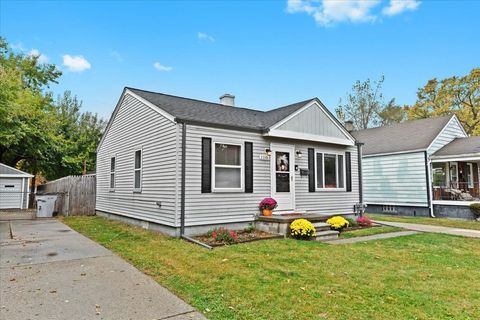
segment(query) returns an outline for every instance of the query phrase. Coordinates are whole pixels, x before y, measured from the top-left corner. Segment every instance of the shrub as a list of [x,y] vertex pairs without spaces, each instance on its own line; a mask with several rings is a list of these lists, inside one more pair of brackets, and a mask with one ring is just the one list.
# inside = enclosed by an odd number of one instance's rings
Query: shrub
[[270,210],[274,210],[277,206],[277,202],[275,199],[268,197],[266,198],[265,198],[260,202],[259,207],[260,210],[266,209]]
[[476,218],[479,218],[480,216],[480,203],[473,203],[471,204],[470,205],[470,209],[472,213],[473,213]]
[[301,239],[306,240],[311,239],[311,238],[316,236],[316,232],[315,228],[311,222],[305,219],[297,219],[292,222],[290,226],[291,232],[291,236],[296,239]]
[[220,242],[229,244],[233,243],[237,241],[238,237],[237,233],[235,231],[226,229],[226,228],[221,227],[209,231],[206,235],[212,238],[217,242]]
[[251,233],[255,231],[256,229],[255,230],[255,225],[251,223],[244,229],[244,232],[249,233]]
[[371,226],[373,222],[372,221],[371,219],[365,216],[361,216],[356,219],[357,224],[363,227],[367,227]]
[[331,229],[335,230],[340,231],[349,226],[349,222],[344,218],[340,216],[334,216],[326,221],[326,223],[330,224],[331,228]]
[[356,220],[352,218],[346,218],[347,222],[348,220],[349,226],[350,227],[354,227],[358,226],[358,224]]

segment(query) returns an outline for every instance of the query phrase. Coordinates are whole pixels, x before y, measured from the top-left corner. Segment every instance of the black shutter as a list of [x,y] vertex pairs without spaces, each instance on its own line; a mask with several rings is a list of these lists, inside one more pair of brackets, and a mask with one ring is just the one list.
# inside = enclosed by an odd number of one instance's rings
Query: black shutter
[[347,192],[351,192],[352,190],[352,181],[351,162],[351,152],[347,152],[345,153],[346,169],[346,190]]
[[253,193],[253,143],[251,142],[245,142],[245,193]]
[[309,187],[309,192],[315,192],[315,153],[313,148],[308,148],[308,167],[309,173],[308,177]]
[[201,171],[202,169],[201,176],[201,193],[211,193],[211,172],[212,168],[211,159],[211,138],[202,138],[202,148]]

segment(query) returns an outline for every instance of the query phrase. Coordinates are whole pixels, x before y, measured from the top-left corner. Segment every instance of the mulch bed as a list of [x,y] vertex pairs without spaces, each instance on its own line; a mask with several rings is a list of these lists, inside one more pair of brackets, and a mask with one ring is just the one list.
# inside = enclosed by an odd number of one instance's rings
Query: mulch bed
[[[275,239],[284,238],[282,235],[274,234],[256,230],[251,232],[241,231],[237,231],[238,238],[236,242],[230,244],[234,244],[250,242],[261,240]],[[193,237],[195,239],[202,242],[214,247],[229,245],[228,243],[220,242],[215,241],[214,239],[205,235],[202,235]]]
[[379,227],[383,225],[375,224],[370,225],[372,226],[359,226],[349,227],[341,231],[343,232],[348,231],[352,231],[362,229],[366,229],[375,227]]

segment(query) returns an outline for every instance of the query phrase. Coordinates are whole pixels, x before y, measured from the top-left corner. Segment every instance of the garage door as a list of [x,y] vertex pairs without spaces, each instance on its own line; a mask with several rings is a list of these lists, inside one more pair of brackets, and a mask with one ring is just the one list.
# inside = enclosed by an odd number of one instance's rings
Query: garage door
[[21,208],[22,196],[21,184],[23,179],[19,178],[0,178],[0,209],[4,209]]

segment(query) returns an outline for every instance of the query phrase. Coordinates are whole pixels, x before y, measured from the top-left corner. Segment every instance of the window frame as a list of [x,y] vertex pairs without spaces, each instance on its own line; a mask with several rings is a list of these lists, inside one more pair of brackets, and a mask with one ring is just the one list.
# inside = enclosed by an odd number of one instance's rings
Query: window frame
[[[212,140],[211,157],[212,160],[211,165],[211,175],[212,179],[211,184],[212,188],[212,192],[220,193],[223,192],[244,192],[244,177],[245,167],[244,143],[236,141],[222,140]],[[227,145],[240,146],[240,165],[217,165],[215,156],[216,144],[223,144]],[[225,168],[231,168],[240,169],[240,188],[228,188],[216,187],[215,183],[216,171],[216,167]]]
[[[319,150],[315,149],[315,181],[315,191],[325,191],[329,192],[336,191],[346,191],[346,156],[345,152],[332,151],[324,150]],[[329,188],[325,187],[325,154],[331,155],[335,155],[336,182],[337,188]],[[318,170],[319,168],[317,158],[318,160],[318,154],[322,154],[322,171],[323,187],[318,187]],[[343,187],[338,187],[340,181],[338,163],[338,157],[340,154],[343,158],[343,175],[342,173],[343,181]]]
[[[137,148],[134,150],[133,157],[133,192],[136,193],[141,193],[142,191],[143,177],[143,148]],[[135,166],[136,154],[138,152],[140,152],[140,168],[136,168]],[[139,188],[136,188],[135,183],[135,179],[137,170],[138,172],[139,170],[140,174]]]
[[474,188],[474,181],[473,168],[473,164],[471,163],[466,163],[467,167],[468,167],[467,178],[467,186],[469,189]]
[[[110,192],[114,192],[116,187],[116,179],[117,157],[116,155],[112,155],[114,156],[110,156],[110,161],[109,180],[109,190]],[[112,170],[112,160],[113,158],[114,166],[114,170]],[[112,185],[112,173],[113,175],[113,188]]]

